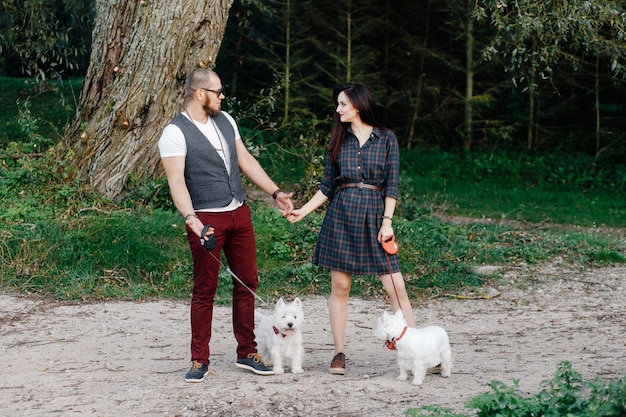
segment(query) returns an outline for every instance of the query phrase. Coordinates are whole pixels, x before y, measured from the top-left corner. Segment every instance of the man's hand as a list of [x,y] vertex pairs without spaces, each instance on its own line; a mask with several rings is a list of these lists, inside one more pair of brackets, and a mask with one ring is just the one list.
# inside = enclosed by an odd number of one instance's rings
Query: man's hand
[[282,191],[277,194],[276,198],[276,202],[278,205],[281,213],[285,216],[290,213],[293,209],[293,203],[291,199],[293,196],[293,192],[287,193]]
[[[189,216],[187,220],[185,222],[196,235],[200,238],[201,236],[202,230],[204,226],[197,216],[193,215],[195,216]],[[207,236],[214,233],[213,227],[208,230]]]

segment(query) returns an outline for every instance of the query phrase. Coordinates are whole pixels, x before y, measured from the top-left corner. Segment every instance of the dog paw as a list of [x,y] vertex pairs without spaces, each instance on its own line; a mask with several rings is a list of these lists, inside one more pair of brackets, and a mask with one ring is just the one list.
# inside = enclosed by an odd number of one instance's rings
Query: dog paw
[[280,367],[274,367],[273,370],[274,374],[278,375],[283,374],[284,374],[284,368]]
[[423,384],[424,380],[422,379],[414,379],[412,383],[413,385],[418,386]]
[[294,374],[299,374],[304,372],[305,371],[301,368],[292,368],[291,372]]
[[408,379],[408,375],[406,374],[402,374],[397,377],[397,380],[402,381],[406,381]]

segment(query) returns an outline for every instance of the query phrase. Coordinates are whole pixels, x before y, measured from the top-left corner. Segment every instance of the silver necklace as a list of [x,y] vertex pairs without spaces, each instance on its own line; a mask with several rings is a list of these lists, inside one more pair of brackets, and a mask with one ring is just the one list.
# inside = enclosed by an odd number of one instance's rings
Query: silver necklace
[[209,120],[210,119],[215,130],[217,136],[220,143],[220,148],[216,148],[216,151],[221,152],[223,152],[225,156],[225,150],[224,145],[221,138],[221,135],[212,117],[209,116]]

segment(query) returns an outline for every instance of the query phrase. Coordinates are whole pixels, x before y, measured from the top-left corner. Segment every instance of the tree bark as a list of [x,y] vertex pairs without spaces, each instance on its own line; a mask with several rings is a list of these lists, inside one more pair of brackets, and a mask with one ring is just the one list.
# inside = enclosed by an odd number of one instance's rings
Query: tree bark
[[597,157],[600,151],[601,133],[601,126],[600,103],[600,85],[599,81],[600,77],[599,66],[600,68],[600,59],[599,55],[596,55],[595,66],[595,81],[594,85],[595,95],[595,117],[596,121],[595,128],[596,143],[595,150],[595,156]]
[[474,48],[473,17],[471,16],[472,4],[472,0],[468,0],[468,10],[466,30],[466,81],[465,104],[464,133],[463,143],[464,143],[464,152],[470,152],[472,148],[473,128],[473,97],[474,75],[474,64],[473,60]]
[[[425,72],[426,58],[427,54],[421,52],[419,62],[417,65],[418,71],[416,75],[417,81],[415,91],[415,100],[411,99],[412,110],[408,125],[406,144],[407,149],[411,149],[416,138],[416,128],[422,107],[423,98],[422,95],[425,83]],[[425,23],[422,30],[423,32],[423,41],[421,46],[423,51],[428,51],[429,44],[431,9],[431,0],[426,3]]]
[[[528,117],[529,119],[527,129],[527,149],[532,150],[534,146],[534,142],[537,138],[534,138],[535,120],[535,92],[536,72],[535,61],[534,57],[531,61],[531,66],[529,78],[528,83],[529,107],[529,112]],[[533,51],[535,50],[533,47]]]
[[187,74],[196,67],[213,67],[223,37],[232,0],[185,1],[181,2],[166,0],[97,0],[90,63],[81,93],[80,103],[71,128],[65,140],[73,152],[76,165],[95,191],[112,198],[119,197],[129,176],[133,175],[140,179],[159,174],[162,170],[157,145],[163,127],[181,110],[184,103],[184,84]]

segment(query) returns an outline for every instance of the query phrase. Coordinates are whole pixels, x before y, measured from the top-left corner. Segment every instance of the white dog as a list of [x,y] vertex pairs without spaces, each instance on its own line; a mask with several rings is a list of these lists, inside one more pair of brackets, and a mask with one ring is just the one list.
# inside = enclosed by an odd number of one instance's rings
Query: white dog
[[402,311],[398,310],[395,314],[390,314],[385,311],[377,320],[374,330],[374,334],[378,339],[387,341],[386,346],[392,350],[397,350],[397,360],[400,372],[398,380],[407,380],[408,376],[407,371],[412,371],[414,377],[413,384],[418,385],[422,384],[429,368],[441,365],[441,376],[450,377],[453,362],[448,335],[444,329],[438,326],[429,326],[422,328],[416,328],[408,327]]
[[257,313],[260,318],[260,322],[255,331],[258,352],[263,356],[269,358],[269,362],[273,365],[273,370],[275,374],[284,374],[284,369],[283,365],[285,359],[291,359],[291,372],[295,374],[304,372],[302,366],[304,353],[302,333],[302,327],[304,323],[304,314],[301,300],[297,297],[292,303],[286,304],[281,297],[275,305],[273,316],[267,316]]

